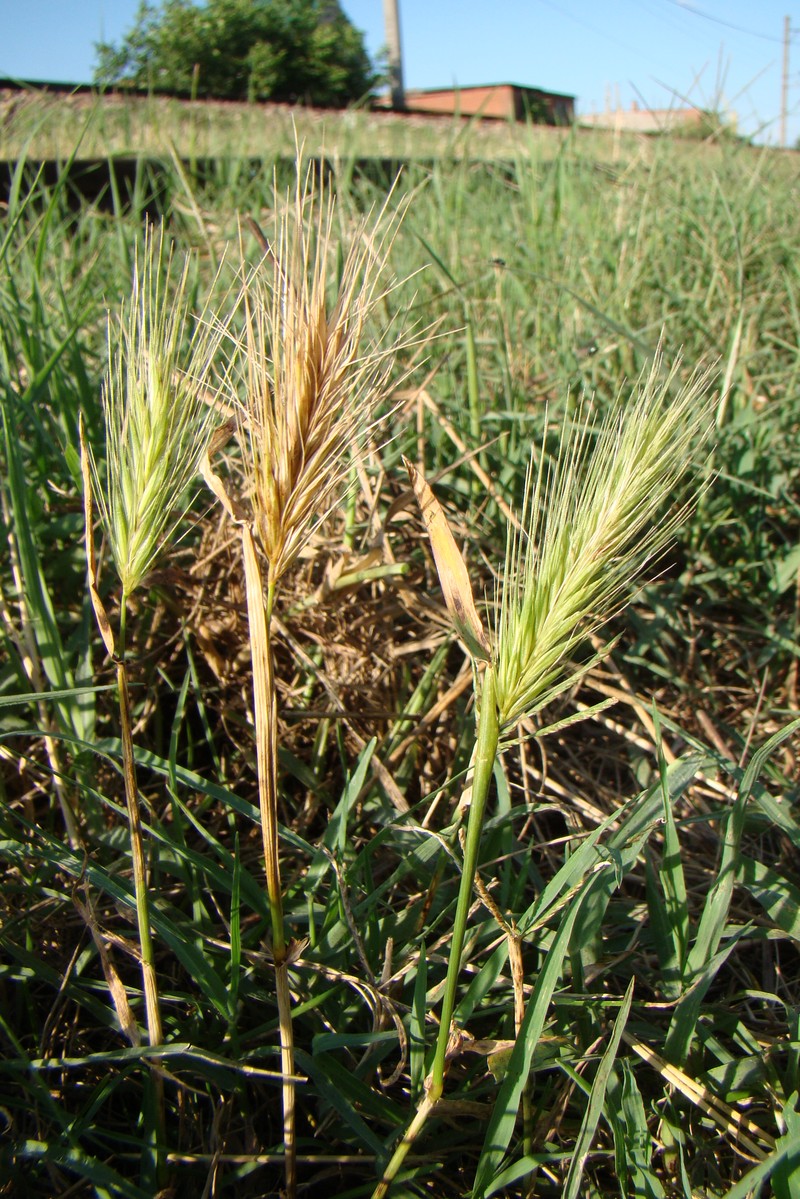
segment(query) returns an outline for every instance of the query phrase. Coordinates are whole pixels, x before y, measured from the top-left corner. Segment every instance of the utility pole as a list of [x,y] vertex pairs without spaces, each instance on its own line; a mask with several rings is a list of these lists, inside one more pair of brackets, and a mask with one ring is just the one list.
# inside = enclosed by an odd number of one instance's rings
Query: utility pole
[[789,79],[790,18],[787,14],[784,19],[783,54],[780,123],[780,131],[779,138],[781,147],[786,147]]
[[405,110],[405,94],[404,89],[398,0],[384,0],[384,16],[386,41],[388,56],[389,79],[391,94],[391,104],[393,109],[400,111]]

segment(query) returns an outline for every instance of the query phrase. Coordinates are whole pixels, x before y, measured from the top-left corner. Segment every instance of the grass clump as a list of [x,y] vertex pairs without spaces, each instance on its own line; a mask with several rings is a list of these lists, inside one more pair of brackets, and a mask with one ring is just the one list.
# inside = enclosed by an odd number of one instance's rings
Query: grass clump
[[[546,148],[516,129],[505,161],[477,162],[466,142],[408,170],[391,195],[341,150],[334,203],[301,180],[286,192],[269,169],[223,163],[204,182],[186,166],[164,167],[165,248],[143,253],[141,193],[81,206],[66,188],[16,171],[0,253],[0,531],[0,852],[4,873],[0,935],[0,1189],[44,1197],[100,1189],[116,1198],[173,1191],[245,1198],[280,1191],[293,1153],[298,1194],[368,1194],[378,1185],[417,1111],[417,1133],[392,1183],[398,1194],[728,1196],[797,1189],[797,817],[798,275],[792,156],[621,140],[597,158],[590,142],[567,132]],[[118,438],[138,437],[114,518],[106,451],[108,308],[113,309],[111,385],[125,405],[150,383],[143,345],[168,365],[151,376],[197,400],[198,441],[176,439],[176,461],[196,463],[213,399],[231,443],[211,445],[206,473],[228,500],[227,515],[204,492],[179,529],[187,492],[164,492],[164,512],[142,503],[166,458],[135,474],[157,432],[120,414]],[[114,656],[105,661],[86,589],[78,413],[96,457],[92,578]],[[439,330],[412,385],[401,314]],[[149,930],[160,1029],[149,1035],[141,928]],[[166,317],[136,324],[146,268]],[[238,306],[216,269],[242,246]],[[696,364],[719,360],[707,415]],[[218,337],[221,371],[199,386]],[[687,508],[694,472],[714,482]],[[452,571],[443,605],[437,580],[442,561]],[[137,526],[170,515],[148,542]],[[416,486],[409,491],[400,458],[415,463]],[[324,381],[349,383],[335,406]]]

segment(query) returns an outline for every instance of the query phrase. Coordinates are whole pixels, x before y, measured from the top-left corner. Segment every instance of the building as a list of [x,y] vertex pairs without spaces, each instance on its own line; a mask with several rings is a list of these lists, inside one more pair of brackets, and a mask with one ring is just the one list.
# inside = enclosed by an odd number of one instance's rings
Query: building
[[[414,113],[523,121],[552,125],[568,125],[574,122],[575,97],[509,83],[475,86],[413,90],[407,90],[405,94],[405,110]],[[375,107],[389,107],[389,97],[380,97],[375,103]]]
[[[671,132],[701,132],[708,121],[708,113],[696,107],[674,107],[667,109],[641,108],[634,100],[630,109],[612,108],[608,104],[603,112],[579,115],[578,122],[579,126],[599,129],[648,134]],[[736,116],[730,112],[726,117],[726,126],[735,132]]]

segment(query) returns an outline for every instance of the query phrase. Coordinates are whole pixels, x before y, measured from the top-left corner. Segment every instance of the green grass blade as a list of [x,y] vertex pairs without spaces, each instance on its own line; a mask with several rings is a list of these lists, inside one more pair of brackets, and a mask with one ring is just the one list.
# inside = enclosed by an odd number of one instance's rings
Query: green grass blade
[[[178,926],[160,910],[153,907],[150,914],[153,927],[156,933],[169,947],[196,983],[199,990],[225,1019],[228,1015],[228,997],[225,985],[193,942],[189,941]],[[43,829],[32,830],[39,842],[42,858],[52,867],[62,871],[76,880],[86,879],[90,885],[135,912],[135,898],[132,886],[108,873],[103,867],[85,860]],[[26,847],[5,842],[2,850],[9,861],[24,862]]]
[[[675,1009],[665,1045],[666,1056],[675,1064],[682,1065],[689,1051],[703,997],[725,955],[719,957],[718,948],[724,934],[736,883],[741,839],[749,800],[756,781],[772,753],[800,728],[800,717],[770,737],[753,756],[743,776],[733,805],[726,819],[722,853],[717,878],[708,893],[693,945],[687,957],[686,981],[690,989]],[[732,940],[726,953],[734,946]]]
[[18,706],[46,701],[59,701],[102,692],[106,692],[114,688],[114,684],[104,685],[79,685],[61,690],[50,690],[42,692],[30,692],[12,695],[0,695],[0,708]]
[[655,742],[658,747],[659,771],[662,783],[664,822],[664,844],[659,873],[665,905],[666,915],[672,940],[674,957],[679,974],[683,972],[689,945],[689,919],[686,886],[682,862],[681,845],[678,837],[668,779],[668,769],[663,754],[658,711],[654,709]]
[[630,1011],[633,996],[634,982],[632,978],[615,1021],[612,1035],[596,1072],[585,1113],[575,1145],[563,1192],[564,1199],[578,1199],[585,1163],[602,1113],[609,1081]]
[[800,1131],[796,1131],[780,1140],[775,1150],[763,1161],[754,1167],[732,1187],[725,1194],[723,1199],[750,1199],[754,1196],[763,1193],[761,1189],[771,1178],[774,1199],[796,1199],[797,1187],[800,1182]]
[[11,400],[10,393],[0,393],[0,411],[2,419],[8,483],[16,544],[24,586],[24,600],[44,672],[52,687],[60,691],[69,690],[73,683],[66,661],[62,640],[33,532],[36,525],[29,489],[19,451],[19,443],[16,422],[20,417],[18,404]]
[[98,1187],[108,1188],[112,1194],[120,1199],[147,1199],[154,1192],[143,1190],[119,1174],[116,1170],[80,1149],[69,1148],[53,1142],[25,1140],[17,1148],[17,1155],[21,1161],[25,1161],[31,1164],[41,1162],[44,1167],[50,1164],[60,1167],[78,1178]]
[[242,870],[240,856],[239,835],[235,837],[230,914],[230,938],[231,944],[229,998],[229,1032],[234,1036],[238,1012],[239,989],[240,983],[242,959],[241,915],[241,884]]
[[614,1133],[616,1170],[623,1195],[644,1199],[665,1199],[665,1191],[652,1163],[654,1144],[647,1122],[643,1099],[637,1084],[633,1068],[629,1061],[624,1059],[619,1063],[623,1079],[613,1078],[609,1090],[606,1111]]
[[[602,858],[612,861],[608,854],[598,850],[598,844],[604,832],[614,825],[620,825],[606,842],[607,849],[613,854],[622,854],[623,867],[627,868],[636,858],[641,844],[663,817],[663,786],[660,781],[614,812],[585,838],[579,847],[547,885],[540,896],[523,915],[518,922],[520,931],[524,933],[567,893],[581,882]],[[670,766],[667,773],[667,783],[670,796],[673,802],[681,795],[708,761],[707,756],[689,755]],[[636,844],[637,849],[632,853],[629,846]]]
[[763,907],[777,927],[783,930],[794,940],[800,942],[800,888],[772,868],[742,854],[739,861],[737,872],[737,882],[748,890]]
[[523,1090],[531,1068],[534,1053],[544,1028],[552,996],[559,982],[573,929],[581,910],[583,896],[578,896],[571,904],[560,926],[537,979],[507,1067],[507,1071],[494,1105],[485,1136],[483,1148],[477,1169],[473,1192],[476,1199],[483,1199],[497,1173],[512,1137]]
[[422,1095],[424,1082],[426,1075],[426,1017],[428,1009],[427,992],[427,958],[425,941],[420,944],[409,1027],[409,1041],[411,1097],[414,1102]]
[[313,1056],[296,1047],[295,1052],[297,1065],[313,1082],[321,1097],[337,1114],[363,1148],[376,1155],[379,1160],[385,1157],[386,1151],[382,1142],[374,1133],[351,1101],[350,1095],[370,1098],[370,1107],[375,1104],[368,1090],[327,1055]]

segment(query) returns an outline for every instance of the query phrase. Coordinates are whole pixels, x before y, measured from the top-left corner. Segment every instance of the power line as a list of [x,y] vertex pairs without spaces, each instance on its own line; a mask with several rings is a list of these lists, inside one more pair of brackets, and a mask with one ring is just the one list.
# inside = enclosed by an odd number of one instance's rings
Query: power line
[[746,28],[701,10],[687,0],[669,0],[669,2],[683,11],[703,18],[717,24],[745,34],[752,37],[756,37],[774,43],[783,45],[783,38]]
[[604,28],[596,25],[578,16],[554,0],[538,0],[543,4],[587,30],[626,51],[641,56],[640,50],[633,46],[616,38]]

